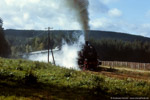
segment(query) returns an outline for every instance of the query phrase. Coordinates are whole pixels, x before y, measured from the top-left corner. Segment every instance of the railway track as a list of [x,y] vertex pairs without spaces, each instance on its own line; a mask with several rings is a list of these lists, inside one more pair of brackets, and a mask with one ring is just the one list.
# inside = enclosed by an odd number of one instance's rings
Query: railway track
[[108,67],[102,66],[100,67],[98,67],[98,69],[94,71],[87,71],[87,72],[96,74],[100,74],[104,75],[108,77],[122,79],[127,79],[131,78],[129,79],[140,80],[149,81],[150,83],[150,71],[143,71],[142,69],[142,71],[130,69],[131,68],[126,69],[122,68],[123,69],[119,68],[117,68],[113,69],[115,68],[112,69]]

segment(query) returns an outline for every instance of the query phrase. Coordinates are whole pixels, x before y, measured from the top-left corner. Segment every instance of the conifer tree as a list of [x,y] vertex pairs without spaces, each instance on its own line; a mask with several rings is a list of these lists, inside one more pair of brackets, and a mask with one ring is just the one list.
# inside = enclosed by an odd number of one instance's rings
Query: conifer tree
[[0,19],[0,57],[9,57],[11,53],[10,46],[9,47],[8,43],[5,38],[4,35],[3,26],[2,28],[3,22],[1,18]]

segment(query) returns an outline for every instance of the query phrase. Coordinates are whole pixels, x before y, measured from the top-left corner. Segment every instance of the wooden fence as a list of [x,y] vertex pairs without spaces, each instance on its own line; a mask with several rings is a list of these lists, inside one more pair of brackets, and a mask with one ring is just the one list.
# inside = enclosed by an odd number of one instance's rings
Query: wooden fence
[[102,65],[104,66],[117,67],[124,67],[136,69],[146,70],[150,70],[150,63],[141,63],[131,62],[127,62],[113,61],[102,61]]

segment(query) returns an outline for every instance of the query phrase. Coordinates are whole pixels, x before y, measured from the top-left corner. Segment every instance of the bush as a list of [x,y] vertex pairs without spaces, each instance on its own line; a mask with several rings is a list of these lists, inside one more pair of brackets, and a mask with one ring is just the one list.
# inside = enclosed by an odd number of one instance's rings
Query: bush
[[26,74],[24,80],[25,80],[25,84],[36,84],[37,82],[37,78],[33,73],[31,70],[30,72]]

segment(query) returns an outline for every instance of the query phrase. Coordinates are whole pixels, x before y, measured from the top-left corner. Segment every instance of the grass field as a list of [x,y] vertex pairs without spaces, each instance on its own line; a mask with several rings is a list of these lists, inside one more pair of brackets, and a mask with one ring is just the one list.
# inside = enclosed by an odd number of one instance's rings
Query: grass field
[[145,97],[150,98],[150,92],[149,71],[145,72],[133,71],[129,69],[128,70],[124,69],[110,69],[106,66],[102,66],[96,71],[77,71],[72,69],[68,69],[41,62],[35,62],[24,60],[19,59],[17,60],[0,58],[0,100],[60,100],[90,100],[109,99],[112,97]]

